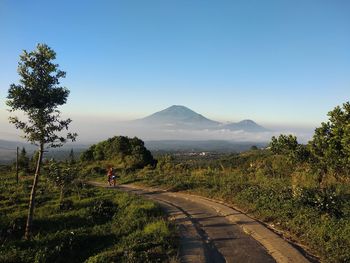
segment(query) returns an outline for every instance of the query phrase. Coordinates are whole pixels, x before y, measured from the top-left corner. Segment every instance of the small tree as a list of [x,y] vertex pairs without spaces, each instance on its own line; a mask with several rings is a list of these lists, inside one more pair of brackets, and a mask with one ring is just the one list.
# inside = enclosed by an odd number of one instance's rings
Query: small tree
[[297,150],[298,144],[296,136],[291,135],[287,135],[281,134],[277,139],[274,135],[271,139],[270,145],[271,149],[271,151],[275,154],[288,154],[289,152]]
[[300,162],[304,162],[308,161],[310,156],[310,152],[307,146],[298,143],[297,138],[296,136],[292,135],[285,135],[281,134],[277,139],[274,135],[271,139],[271,141],[269,145],[271,149],[271,151],[275,154],[284,155],[288,157],[289,161],[293,163]]
[[39,149],[37,162],[34,179],[30,196],[28,216],[26,225],[25,238],[29,240],[31,233],[33,216],[34,212],[36,191],[40,173],[45,144],[48,147],[59,147],[63,145],[67,139],[75,140],[77,134],[68,133],[66,136],[62,136],[61,132],[66,129],[67,130],[71,121],[70,119],[62,120],[60,117],[60,112],[57,107],[66,103],[69,93],[68,89],[59,86],[59,80],[65,77],[66,73],[58,69],[58,65],[51,62],[56,59],[56,54],[51,48],[44,44],[38,44],[35,50],[30,52],[24,51],[20,57],[20,61],[18,67],[18,72],[20,76],[20,84],[11,84],[9,89],[6,103],[10,108],[10,112],[21,111],[27,116],[24,122],[15,116],[9,118],[10,123],[14,124],[16,128],[24,131],[24,138],[33,144],[37,145]]
[[59,188],[60,192],[60,204],[62,203],[66,189],[69,187],[67,186],[73,185],[74,181],[77,177],[77,173],[76,169],[69,165],[63,166],[63,167],[53,160],[51,160],[49,164],[49,171],[48,176],[49,180],[53,182],[55,186]]
[[251,151],[255,151],[259,149],[258,148],[256,145],[252,145],[250,148]]
[[27,153],[24,147],[23,147],[19,155],[18,161],[18,165],[20,169],[21,169],[25,172],[28,172],[29,168],[29,158],[27,157]]
[[68,160],[70,164],[75,164],[75,155],[73,150],[72,148],[69,154],[69,160]]
[[313,167],[320,173],[320,182],[327,173],[331,173],[337,176],[343,175],[350,176],[350,102],[345,102],[342,107],[338,106],[328,113],[329,119],[327,122],[323,122],[319,128],[316,128],[313,138],[310,142],[310,146],[314,157]]

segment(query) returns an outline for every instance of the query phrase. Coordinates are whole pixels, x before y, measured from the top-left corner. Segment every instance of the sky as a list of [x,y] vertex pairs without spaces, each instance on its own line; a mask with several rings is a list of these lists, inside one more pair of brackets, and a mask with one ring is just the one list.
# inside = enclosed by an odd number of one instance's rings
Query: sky
[[68,75],[61,83],[71,91],[67,104],[62,108],[62,112],[73,119],[74,128],[87,129],[95,123],[103,123],[107,130],[109,122],[139,118],[173,105],[184,105],[212,119],[226,122],[251,119],[267,127],[280,127],[312,129],[327,119],[326,113],[336,106],[349,100],[350,82],[350,0],[295,0],[189,1],[152,0],[144,1],[65,1],[38,1],[1,0],[0,5],[0,136],[4,138],[15,133],[7,121],[9,114],[5,102],[9,85],[18,82],[17,65],[22,50],[34,50],[37,43],[46,43],[58,53],[56,61]]

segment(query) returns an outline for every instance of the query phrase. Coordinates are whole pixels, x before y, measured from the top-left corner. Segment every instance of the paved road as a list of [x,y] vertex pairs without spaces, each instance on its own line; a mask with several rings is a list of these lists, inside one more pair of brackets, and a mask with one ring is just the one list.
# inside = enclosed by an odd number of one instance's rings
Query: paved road
[[[170,192],[159,189],[133,185],[119,185],[115,189],[133,193],[158,202],[165,209],[169,216],[177,224],[180,234],[180,258],[181,262],[193,262],[197,263],[204,262],[208,263],[215,262],[241,263],[260,262],[268,263],[272,262],[285,263],[308,263],[310,262],[299,249],[263,225],[252,218],[223,203],[203,197],[179,192]],[[104,183],[91,182],[93,185],[106,187]],[[317,262],[317,260],[309,257],[312,262]]]
[[276,262],[267,252],[264,247],[249,235],[243,232],[242,228],[231,222],[224,216],[220,215],[215,209],[206,205],[174,193],[157,190],[138,189],[132,186],[123,185],[117,187],[118,189],[140,195],[160,203],[161,205],[178,226],[180,233],[180,258],[181,262],[213,262],[217,263],[226,262],[248,263],[250,262],[265,263]]
[[250,236],[244,233],[240,227],[228,221],[225,217],[220,215],[212,208],[194,201],[175,196],[171,196],[166,193],[157,191],[155,192],[145,192],[141,190],[128,190],[147,197],[160,203],[170,216],[174,218],[176,224],[179,225],[181,239],[180,256],[181,262],[252,262],[267,262],[276,262],[266,251],[261,245]]

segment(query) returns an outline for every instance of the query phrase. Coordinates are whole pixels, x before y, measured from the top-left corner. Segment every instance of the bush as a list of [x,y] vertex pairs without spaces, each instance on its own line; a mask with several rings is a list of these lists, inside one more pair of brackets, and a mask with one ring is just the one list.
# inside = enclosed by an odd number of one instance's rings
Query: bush
[[299,202],[300,205],[305,205],[316,208],[320,213],[326,213],[331,216],[339,218],[343,215],[343,210],[342,212],[344,201],[341,194],[337,193],[335,187],[328,187],[323,189],[311,188],[296,188],[294,195],[295,199]]
[[67,200],[63,200],[59,205],[59,210],[63,211],[72,210],[74,207],[73,201],[68,199]]
[[111,219],[116,212],[117,210],[117,205],[112,202],[113,201],[107,200],[98,200],[93,203],[93,205],[88,209],[89,217],[93,222],[97,222],[101,221],[106,222],[106,221]]

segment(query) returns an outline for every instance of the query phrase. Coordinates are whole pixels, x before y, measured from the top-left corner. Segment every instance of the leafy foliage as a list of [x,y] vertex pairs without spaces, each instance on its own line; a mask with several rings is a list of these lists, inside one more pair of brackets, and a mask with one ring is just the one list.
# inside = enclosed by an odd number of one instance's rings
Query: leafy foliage
[[74,167],[71,165],[61,165],[53,160],[51,160],[49,164],[49,167],[47,177],[49,181],[54,183],[56,187],[57,187],[61,190],[60,202],[64,201],[63,200],[65,190],[70,186],[72,186],[77,178],[78,174],[78,170]]
[[285,155],[289,157],[290,161],[295,162],[304,162],[308,160],[310,155],[308,148],[304,145],[299,144],[297,140],[297,137],[293,135],[287,135],[281,134],[277,139],[274,135],[271,139],[270,145],[271,151],[275,154]]
[[287,153],[287,154],[292,151],[294,151],[297,149],[298,145],[298,144],[296,136],[290,135],[286,135],[282,134],[277,138],[274,136],[272,137],[270,145],[272,153],[279,154]]
[[19,120],[18,117],[9,117],[9,121],[24,132],[24,136],[30,143],[39,143],[48,144],[52,147],[60,146],[68,139],[75,140],[76,134],[67,133],[67,138],[57,134],[67,128],[71,121],[70,119],[60,120],[60,111],[57,110],[57,107],[66,103],[69,93],[68,89],[59,86],[60,82],[60,78],[64,78],[66,73],[58,69],[58,65],[51,62],[56,58],[56,53],[45,44],[38,44],[36,50],[30,52],[24,51],[20,58],[18,69],[20,77],[20,84],[11,84],[8,93],[6,104],[10,107],[12,112],[18,110],[23,111],[28,119],[27,122]]
[[81,154],[81,160],[89,162],[98,161],[112,160],[116,161],[125,168],[129,168],[133,169],[142,168],[148,165],[154,166],[156,162],[151,153],[146,148],[143,141],[135,137],[134,138],[130,138],[123,136],[116,136],[114,137],[91,146],[90,148]]
[[345,102],[342,107],[338,106],[328,113],[329,119],[327,122],[323,122],[320,127],[316,129],[313,139],[310,143],[312,153],[315,159],[314,161],[314,165],[320,172],[324,174],[328,172],[333,173],[337,176],[343,175],[350,176],[350,102]]
[[274,154],[285,155],[293,162],[296,163],[307,162],[318,175],[319,184],[321,185],[326,176],[345,177],[350,177],[350,102],[345,102],[342,107],[338,106],[328,113],[329,119],[327,122],[323,122],[319,128],[316,128],[313,138],[308,145],[302,145],[297,142],[297,138],[292,135],[280,135],[278,138],[272,137],[270,145],[271,150]]
[[344,203],[344,197],[337,190],[333,185],[329,187],[320,189],[316,188],[299,188],[295,189],[294,196],[295,200],[305,206],[309,206],[315,208],[322,213],[325,213],[329,215],[340,219],[343,215]]

